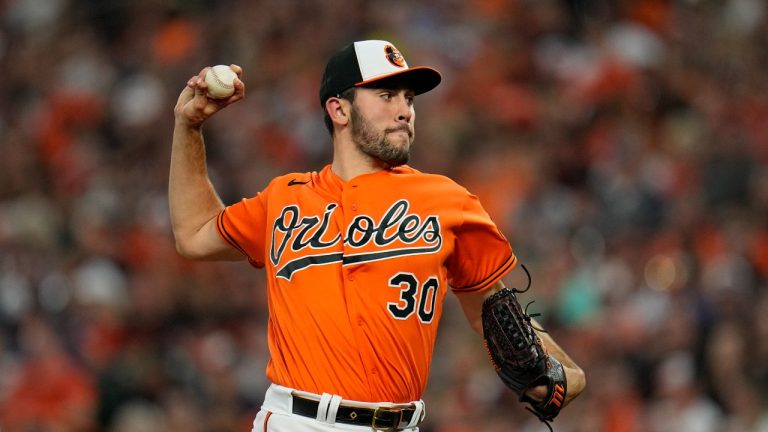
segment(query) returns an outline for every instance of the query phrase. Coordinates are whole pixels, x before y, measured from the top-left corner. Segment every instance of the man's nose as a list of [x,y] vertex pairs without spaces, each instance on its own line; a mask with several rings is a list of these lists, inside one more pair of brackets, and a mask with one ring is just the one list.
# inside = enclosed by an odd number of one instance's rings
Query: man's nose
[[401,93],[397,98],[398,102],[397,105],[398,109],[397,114],[397,120],[404,122],[409,123],[413,115],[413,108],[408,99],[405,95]]

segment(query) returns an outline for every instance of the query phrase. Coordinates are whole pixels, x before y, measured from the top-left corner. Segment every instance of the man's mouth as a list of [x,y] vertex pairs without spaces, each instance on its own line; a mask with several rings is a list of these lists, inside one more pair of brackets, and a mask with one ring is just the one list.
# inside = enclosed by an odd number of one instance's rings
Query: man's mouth
[[391,133],[402,132],[408,135],[409,137],[412,136],[412,133],[409,128],[405,127],[401,127],[401,128],[388,129],[387,132],[387,133]]

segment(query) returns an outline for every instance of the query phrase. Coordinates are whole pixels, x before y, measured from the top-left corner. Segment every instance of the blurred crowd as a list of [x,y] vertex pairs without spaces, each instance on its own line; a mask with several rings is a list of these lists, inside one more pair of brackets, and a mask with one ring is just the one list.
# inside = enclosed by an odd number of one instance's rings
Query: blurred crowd
[[[478,195],[533,276],[532,290],[523,295],[546,328],[587,372],[588,390],[554,421],[557,432],[768,432],[768,34],[768,4],[762,0],[260,0],[6,0],[0,2],[0,424],[2,432],[247,432],[266,390],[266,313],[263,274],[244,263],[192,263],[177,256],[170,231],[166,193],[174,103],[186,80],[207,65],[236,63],[243,66],[247,97],[205,125],[210,174],[225,204],[253,195],[278,173],[321,169],[332,153],[317,98],[319,78],[328,55],[353,39],[378,38],[394,41],[411,65],[430,64],[443,71],[443,84],[417,100],[417,135],[411,166],[450,176]],[[453,297],[448,297],[425,400],[428,414],[422,432],[539,432],[547,429],[521,407],[492,371],[478,335],[471,331]]]

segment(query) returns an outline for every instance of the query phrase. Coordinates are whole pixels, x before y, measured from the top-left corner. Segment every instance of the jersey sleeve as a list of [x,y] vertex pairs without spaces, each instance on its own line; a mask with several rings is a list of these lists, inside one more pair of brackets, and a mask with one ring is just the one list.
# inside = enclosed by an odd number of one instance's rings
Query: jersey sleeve
[[455,292],[469,292],[485,290],[497,282],[517,265],[517,259],[513,252],[510,244],[481,205],[477,197],[468,193],[462,211],[462,223],[455,231],[455,241],[454,252],[448,262],[448,271],[449,283]]
[[217,217],[216,229],[221,238],[244,254],[252,265],[260,268],[264,266],[266,207],[264,200],[265,194],[261,193],[252,198],[247,198],[225,208]]

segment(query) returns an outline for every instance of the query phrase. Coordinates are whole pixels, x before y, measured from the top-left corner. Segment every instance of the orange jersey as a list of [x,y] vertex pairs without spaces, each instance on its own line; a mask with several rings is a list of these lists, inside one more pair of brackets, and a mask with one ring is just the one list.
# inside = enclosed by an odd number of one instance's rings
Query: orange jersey
[[217,228],[221,237],[245,254],[255,267],[265,267],[268,284],[268,342],[270,354],[266,377],[277,384],[314,393],[333,393],[352,400],[406,402],[419,399],[425,389],[444,298],[449,286],[456,292],[486,290],[516,265],[516,259],[509,244],[475,197],[447,177],[422,173],[406,166],[363,175],[344,182],[326,166],[321,172],[291,174],[274,179],[263,192],[226,208],[218,217]]

